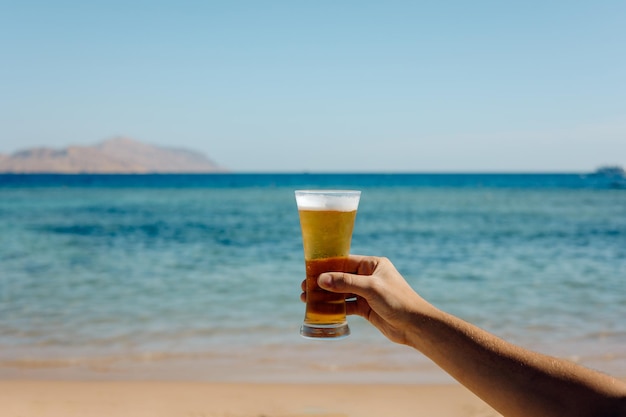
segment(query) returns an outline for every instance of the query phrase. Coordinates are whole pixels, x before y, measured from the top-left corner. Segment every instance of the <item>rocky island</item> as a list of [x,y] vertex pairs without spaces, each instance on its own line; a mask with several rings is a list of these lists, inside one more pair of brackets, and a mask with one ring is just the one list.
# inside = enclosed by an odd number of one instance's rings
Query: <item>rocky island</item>
[[0,154],[0,173],[64,173],[68,174],[79,173],[200,173],[223,172],[227,171],[201,153],[189,150],[163,147],[148,144],[124,137],[118,137],[104,141],[92,146],[71,146],[60,149],[44,148],[33,148],[16,152],[10,155]]

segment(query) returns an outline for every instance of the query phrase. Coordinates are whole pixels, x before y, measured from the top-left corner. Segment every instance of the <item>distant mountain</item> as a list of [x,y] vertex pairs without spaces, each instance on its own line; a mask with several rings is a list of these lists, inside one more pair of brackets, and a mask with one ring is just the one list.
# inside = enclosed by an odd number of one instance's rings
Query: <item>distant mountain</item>
[[0,172],[23,173],[196,173],[221,172],[226,171],[201,153],[183,149],[166,148],[147,144],[130,139],[121,137],[107,140],[92,146],[71,146],[62,149],[40,148],[34,148],[16,152],[11,155],[0,154]]

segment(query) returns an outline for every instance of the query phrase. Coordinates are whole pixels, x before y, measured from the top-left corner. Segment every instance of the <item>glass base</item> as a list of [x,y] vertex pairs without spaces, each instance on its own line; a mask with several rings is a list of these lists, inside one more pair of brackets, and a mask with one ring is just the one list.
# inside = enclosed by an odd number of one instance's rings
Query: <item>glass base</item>
[[314,325],[305,323],[301,326],[300,335],[305,338],[316,339],[336,339],[346,337],[351,333],[347,323],[328,325]]

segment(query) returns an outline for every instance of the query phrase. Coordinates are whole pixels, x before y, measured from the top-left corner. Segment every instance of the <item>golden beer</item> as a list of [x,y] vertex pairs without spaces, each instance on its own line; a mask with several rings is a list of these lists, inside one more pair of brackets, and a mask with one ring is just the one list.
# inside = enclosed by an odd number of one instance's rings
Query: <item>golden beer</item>
[[347,258],[349,254],[352,235],[360,194],[358,191],[296,191],[296,199],[298,204],[305,258],[306,278],[306,311],[301,333],[304,337],[325,338],[334,338],[349,335],[349,329],[346,319],[345,295],[328,292],[320,288],[316,283],[320,273],[332,271],[344,271]]

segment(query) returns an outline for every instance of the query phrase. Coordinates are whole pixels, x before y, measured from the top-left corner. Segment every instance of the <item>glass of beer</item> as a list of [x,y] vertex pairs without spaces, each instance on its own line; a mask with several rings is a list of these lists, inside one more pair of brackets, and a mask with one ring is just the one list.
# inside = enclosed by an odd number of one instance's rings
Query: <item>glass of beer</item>
[[306,311],[304,321],[300,331],[301,335],[308,338],[337,338],[347,336],[350,332],[346,318],[345,294],[329,292],[320,288],[316,282],[321,273],[335,271],[344,271],[350,248],[353,229],[361,192],[350,190],[296,190],[295,195],[300,219],[304,251],[306,275]]

